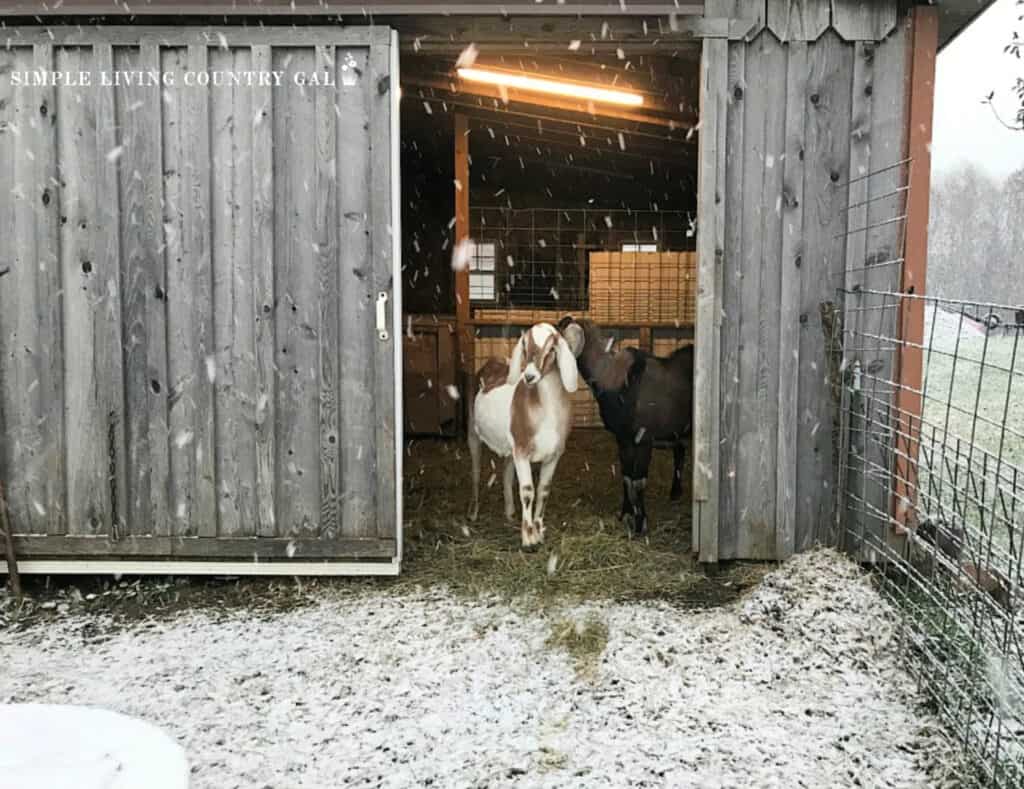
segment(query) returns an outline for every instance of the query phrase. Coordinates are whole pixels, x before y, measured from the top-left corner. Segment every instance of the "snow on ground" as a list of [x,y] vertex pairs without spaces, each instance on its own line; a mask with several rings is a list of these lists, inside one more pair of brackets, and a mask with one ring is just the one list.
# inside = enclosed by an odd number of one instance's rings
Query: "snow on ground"
[[383,787],[588,786],[763,787],[932,786],[927,770],[944,748],[931,720],[918,709],[913,684],[899,666],[890,611],[856,568],[827,551],[798,557],[773,573],[745,599],[728,608],[695,612],[660,604],[585,604],[557,613],[583,621],[598,616],[609,628],[609,644],[594,671],[581,673],[565,653],[547,644],[553,621],[524,606],[490,600],[468,601],[438,590],[416,594],[325,594],[316,606],[273,615],[187,613],[167,621],[114,626],[83,615],[0,635],[0,702],[53,702],[98,705],[149,720],[177,737],[189,755],[195,787]]

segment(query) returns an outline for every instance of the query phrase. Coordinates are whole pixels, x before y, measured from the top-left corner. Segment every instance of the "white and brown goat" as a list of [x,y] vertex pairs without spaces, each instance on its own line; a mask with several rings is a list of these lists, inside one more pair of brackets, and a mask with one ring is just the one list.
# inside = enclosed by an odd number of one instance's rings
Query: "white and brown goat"
[[[571,428],[571,402],[568,394],[577,391],[578,375],[573,343],[567,337],[581,340],[575,326],[564,337],[552,324],[540,323],[533,326],[520,337],[508,363],[492,357],[478,371],[478,390],[471,409],[468,432],[473,475],[473,489],[469,517],[474,521],[478,515],[481,444],[485,444],[498,456],[506,458],[503,483],[505,514],[509,520],[514,519],[513,478],[518,477],[522,509],[521,536],[523,547],[531,548],[543,542],[545,506],[553,476]],[[534,492],[532,463],[540,463],[536,497]]]

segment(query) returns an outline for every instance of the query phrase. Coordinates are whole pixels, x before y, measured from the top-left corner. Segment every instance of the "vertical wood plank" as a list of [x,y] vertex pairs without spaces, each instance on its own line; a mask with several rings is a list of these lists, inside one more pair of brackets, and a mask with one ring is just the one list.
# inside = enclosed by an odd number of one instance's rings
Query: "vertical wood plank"
[[798,389],[801,274],[805,250],[803,236],[804,168],[804,115],[807,91],[807,44],[795,41],[789,44],[786,82],[785,137],[785,154],[782,199],[782,237],[780,303],[779,310],[778,428],[777,439],[776,537],[775,558],[782,561],[793,554],[795,545],[797,449],[798,417],[797,409]]
[[705,511],[704,516],[713,522],[710,526],[717,535],[717,558],[722,560],[722,532],[719,508],[722,465],[721,458],[721,418],[722,396],[720,371],[722,362],[722,334],[724,321],[723,300],[726,237],[725,216],[726,161],[728,88],[729,44],[723,40],[714,55],[715,67],[710,78],[715,88],[715,124],[716,128],[714,214],[715,228],[714,247],[715,255],[712,359],[709,372],[711,392],[710,402],[712,410],[710,415],[709,464],[713,472],[708,491],[710,505]]
[[833,423],[838,408],[831,400],[826,351],[820,308],[823,302],[835,302],[842,281],[844,244],[836,237],[845,227],[846,190],[838,187],[848,176],[850,141],[851,96],[853,73],[853,48],[830,31],[808,46],[808,76],[805,115],[804,228],[805,248],[801,279],[798,411],[796,552],[809,548],[816,530],[832,517],[834,488]]
[[[844,325],[847,337],[851,337],[856,345],[861,345],[873,314],[865,311],[870,305],[862,291],[866,261],[866,232],[870,175],[873,60],[873,43],[857,42],[854,47],[855,54],[852,89],[851,138],[849,156],[849,184],[846,188],[849,208],[846,212]],[[868,486],[865,454],[868,450],[868,416],[863,407],[872,408],[868,398],[860,397],[851,411],[847,428],[850,436],[848,457],[838,459],[847,468],[846,489],[858,503],[847,513],[846,529],[859,534],[865,525],[863,515],[867,502]],[[847,359],[857,359],[860,353],[848,352]],[[870,360],[858,358],[865,366]]]
[[[217,535],[215,461],[215,414],[214,407],[216,371],[213,341],[213,311],[210,210],[210,146],[209,93],[207,88],[191,88],[186,93],[185,152],[186,156],[187,196],[182,202],[187,261],[193,277],[191,341],[195,357],[194,382],[190,393],[194,403],[194,454],[190,490],[193,497],[190,532],[211,538]],[[191,44],[188,49],[188,65],[191,72],[199,74],[208,70],[208,46]]]
[[[60,245],[62,276],[64,284],[64,344],[69,352],[64,355],[66,395],[68,534],[89,535],[109,531],[112,520],[110,500],[107,405],[100,376],[110,373],[97,363],[101,345],[107,341],[103,304],[107,295],[106,272],[95,259],[99,204],[96,198],[97,161],[96,106],[93,95],[97,89],[62,88],[57,95],[58,138],[60,189]],[[57,50],[57,71],[68,73],[93,72],[91,50],[67,47]]]
[[722,311],[724,315],[721,332],[720,384],[721,400],[720,429],[720,506],[719,510],[721,559],[735,558],[739,510],[736,478],[737,474],[739,437],[739,353],[743,264],[743,238],[744,214],[750,208],[743,203],[744,156],[744,136],[746,103],[746,73],[745,64],[747,45],[743,43],[730,43],[728,58],[728,93],[725,153],[726,167],[723,201],[725,205],[724,254],[722,280]]
[[26,146],[32,138],[33,96],[29,87],[14,85],[10,75],[14,70],[30,70],[34,64],[32,47],[0,48],[0,229],[6,242],[0,245],[0,267],[8,271],[0,285],[0,324],[3,373],[0,377],[0,452],[3,462],[0,467],[6,483],[12,528],[17,533],[38,533],[44,530],[44,492],[37,490],[38,480],[34,468],[40,465],[38,458],[42,443],[35,426],[36,414],[32,396],[39,386],[33,367],[33,349],[38,341],[33,313],[35,268],[34,231],[34,161],[26,155]]
[[[98,405],[102,406],[106,424],[105,442],[107,479],[111,520],[106,524],[108,536],[115,538],[127,529],[130,490],[127,462],[125,384],[122,330],[122,301],[120,211],[117,158],[110,154],[118,147],[114,90],[95,87],[93,95],[96,122],[95,147],[89,152],[96,160],[96,177],[93,195],[97,208],[96,221],[93,227],[94,253],[93,264],[102,294],[94,305],[97,333],[94,348]],[[111,45],[99,43],[94,46],[94,70],[98,73],[110,73],[113,69],[113,53]]]
[[57,169],[56,105],[54,88],[11,84],[10,71],[53,70],[55,61],[51,44],[7,49],[4,57],[9,68],[0,78],[3,147],[6,151],[3,176],[6,190],[0,197],[5,267],[9,269],[2,282],[4,350],[0,387],[3,440],[6,449],[4,466],[14,531],[27,534],[61,534],[66,530],[62,299],[58,220],[60,193]]
[[[370,74],[375,89],[371,92],[371,165],[372,259],[375,299],[380,294],[387,294],[388,300],[386,315],[389,319],[386,341],[375,333],[373,342],[375,373],[377,500],[377,517],[376,532],[379,537],[397,537],[396,487],[397,483],[396,444],[401,426],[395,423],[395,402],[396,392],[395,355],[400,347],[401,338],[396,336],[390,325],[390,317],[395,306],[394,257],[393,244],[401,241],[393,236],[399,232],[400,217],[393,215],[392,147],[394,91],[398,90],[398,74],[391,74],[391,56],[392,36],[389,28],[371,29]],[[463,188],[468,191],[468,182]]]
[[702,58],[701,97],[701,130],[699,142],[698,213],[698,283],[696,341],[694,452],[694,522],[699,530],[699,557],[701,562],[713,563],[719,560],[717,467],[717,446],[715,424],[719,419],[717,394],[713,379],[719,374],[715,364],[718,326],[716,287],[718,279],[718,259],[716,248],[718,210],[716,202],[720,134],[718,128],[719,114],[723,101],[721,95],[727,79],[727,41],[709,39],[704,42]]
[[765,27],[765,0],[705,0],[705,16],[709,18],[717,18],[751,20],[755,21],[755,26],[749,33],[750,38],[754,37]]
[[766,25],[782,42],[791,41],[802,42],[816,40],[830,25],[830,6],[819,0],[766,0]]
[[[775,108],[785,104],[778,87],[786,85],[768,48],[776,44],[770,35],[763,34],[746,46],[746,97],[743,163],[743,177],[742,280],[739,316],[739,384],[738,443],[736,461],[738,512],[737,553],[744,558],[760,557],[765,535],[774,532],[774,477],[765,463],[774,465],[774,422],[768,410],[778,406],[771,403],[768,367],[768,317],[773,298],[777,309],[777,283],[773,283],[771,252],[765,249],[777,239],[776,205],[777,161],[781,146],[773,138]],[[772,432],[770,444],[768,438],[769,426]]]
[[[315,150],[314,88],[293,88],[274,92],[275,200],[275,291],[278,297],[276,319],[278,380],[277,517],[280,536],[315,536],[319,527],[319,397],[318,282],[313,252],[312,227],[316,198],[313,179]],[[284,72],[282,79],[294,86],[294,73],[314,71],[314,50],[310,47],[274,48],[274,69]]]
[[[60,259],[59,217],[61,184],[57,168],[58,154],[56,89],[50,85],[36,88],[35,115],[38,124],[32,129],[35,171],[34,187],[38,190],[35,217],[35,261],[36,271],[35,298],[38,344],[35,350],[38,379],[39,429],[42,442],[41,489],[46,514],[39,525],[49,534],[66,533],[66,474],[64,408],[63,286]],[[34,68],[52,72],[55,65],[53,45],[37,43],[34,47]]]
[[[169,487],[167,342],[166,338],[165,267],[160,248],[162,211],[161,98],[159,88],[134,85],[116,89],[116,113],[120,134],[119,145],[107,154],[118,161],[119,190],[123,198],[121,217],[122,280],[123,294],[128,462],[131,473],[127,531],[133,534],[169,534],[168,491]],[[159,69],[159,55],[155,44],[145,44],[138,48],[115,48],[113,65],[119,70]]]
[[896,26],[898,3],[894,0],[876,0],[872,2],[860,2],[856,0],[830,0],[831,8],[832,26],[845,41],[862,41],[877,42],[883,40]]
[[[269,85],[253,87],[252,92],[252,150],[251,173],[253,200],[252,212],[254,321],[255,325],[254,353],[255,357],[256,501],[256,532],[258,536],[273,536],[277,535],[276,514],[276,473],[277,465],[276,432],[277,392],[275,354],[276,333],[275,328],[275,220],[274,205],[276,160],[273,147],[274,122],[273,113],[273,89]],[[269,71],[272,67],[271,47],[257,44],[251,51],[252,68],[256,71]]]
[[[374,330],[374,281],[370,264],[372,223],[370,214],[371,168],[367,132],[370,122],[370,94],[375,88],[369,76],[368,48],[336,49],[338,96],[337,162],[344,163],[345,177],[338,183],[339,241],[341,378],[340,382],[341,478],[341,525],[344,536],[367,536],[376,534],[376,481],[374,473],[375,420],[374,401],[374,359],[367,361],[369,350],[376,341]],[[367,76],[350,85],[344,77],[354,70]]]
[[[319,288],[319,446],[320,468],[320,529],[323,536],[334,537],[339,531],[339,487],[340,483],[338,413],[339,385],[339,349],[340,329],[338,309],[339,298],[337,212],[337,141],[336,88],[320,87],[315,89],[315,110],[316,148],[314,177],[316,198],[313,233]],[[320,75],[334,75],[335,47],[319,45],[316,49],[316,69]]]
[[168,371],[170,392],[169,431],[170,514],[173,524],[172,533],[182,536],[190,534],[192,461],[195,451],[192,390],[195,371],[192,342],[192,296],[194,272],[189,262],[189,244],[185,222],[185,205],[189,199],[188,189],[190,164],[186,152],[187,117],[190,107],[187,93],[202,88],[184,85],[184,76],[189,70],[188,47],[175,47],[161,50],[162,69],[175,75],[174,84],[167,87],[162,124],[163,189],[164,207],[163,215],[166,288],[161,296],[167,305]]
[[[855,279],[861,283],[864,290],[891,293],[899,290],[901,265],[897,262],[901,256],[904,222],[895,220],[906,212],[901,188],[905,185],[905,167],[895,166],[904,158],[906,133],[907,57],[905,25],[899,25],[895,33],[878,45],[871,45],[872,71],[875,76],[859,88],[871,95],[869,177],[867,181],[866,225],[863,269]],[[891,445],[895,399],[891,382],[896,379],[895,354],[886,349],[865,359],[867,370],[865,376],[866,416],[870,433],[865,444],[865,500],[868,510],[877,514],[875,520],[888,518],[893,493]],[[865,294],[862,302],[869,308],[862,326],[869,335],[880,337],[897,337],[896,305],[891,297]],[[892,533],[880,528],[879,537],[886,540]]]
[[[253,182],[252,142],[253,138],[253,91],[248,87],[225,85],[210,88],[211,158],[210,206],[213,285],[213,342],[215,361],[214,401],[218,536],[256,536],[256,441],[257,397],[255,348],[254,253],[252,242]],[[252,71],[251,53],[248,48],[216,49],[209,53],[211,72]],[[262,162],[262,168],[269,168],[269,162]]]

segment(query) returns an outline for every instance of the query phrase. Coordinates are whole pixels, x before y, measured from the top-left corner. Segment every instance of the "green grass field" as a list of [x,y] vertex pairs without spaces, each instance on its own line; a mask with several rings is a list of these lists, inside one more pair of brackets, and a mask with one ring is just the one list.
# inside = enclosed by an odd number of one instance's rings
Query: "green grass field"
[[990,529],[1004,547],[1009,547],[1011,524],[1014,528],[1015,553],[1020,551],[1020,533],[1024,525],[1024,338],[993,334],[986,336],[958,336],[955,331],[936,331],[925,357],[926,366],[924,420],[920,479],[923,503],[928,511],[949,508],[968,524],[987,533]]

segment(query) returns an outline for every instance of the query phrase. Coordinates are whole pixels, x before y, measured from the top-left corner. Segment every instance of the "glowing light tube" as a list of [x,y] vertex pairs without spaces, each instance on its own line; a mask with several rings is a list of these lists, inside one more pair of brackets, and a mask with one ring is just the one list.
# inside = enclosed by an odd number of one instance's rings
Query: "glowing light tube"
[[567,97],[590,101],[637,107],[643,105],[643,96],[639,94],[587,85],[545,79],[519,74],[475,68],[460,68],[457,72],[460,78],[470,81],[480,82],[517,89]]

